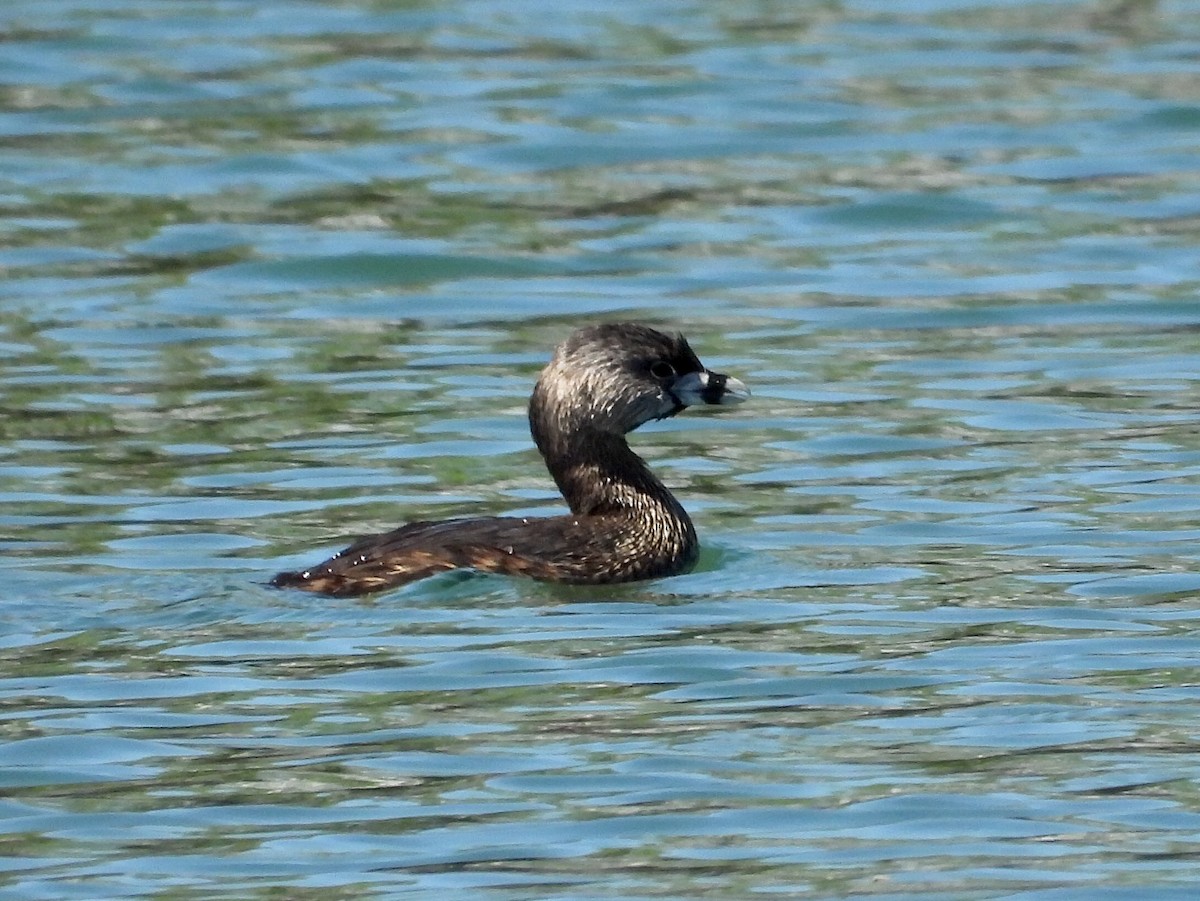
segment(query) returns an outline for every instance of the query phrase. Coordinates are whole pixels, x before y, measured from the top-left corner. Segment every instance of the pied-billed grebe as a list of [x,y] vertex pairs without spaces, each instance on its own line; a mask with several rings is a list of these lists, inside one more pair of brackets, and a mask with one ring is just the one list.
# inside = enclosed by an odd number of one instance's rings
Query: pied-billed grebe
[[670,336],[636,323],[590,325],[574,332],[556,350],[534,388],[528,411],[533,438],[572,513],[546,518],[490,517],[414,522],[387,533],[365,537],[323,563],[304,571],[279,573],[271,584],[335,595],[355,595],[386,589],[450,569],[463,568],[573,584],[615,583],[673,575],[691,570],[697,559],[698,543],[691,520],[672,494],[629,447],[624,436],[644,423],[673,416],[691,404],[733,404],[750,396],[742,381],[706,370],[682,335]]

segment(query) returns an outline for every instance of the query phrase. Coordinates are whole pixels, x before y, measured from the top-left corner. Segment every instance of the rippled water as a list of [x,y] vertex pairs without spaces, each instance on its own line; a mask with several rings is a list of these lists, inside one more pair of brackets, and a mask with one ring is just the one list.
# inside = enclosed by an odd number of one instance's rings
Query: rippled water
[[[364,0],[23,0],[0,9],[0,405],[0,704],[0,898],[619,898],[1140,899],[1193,897],[1200,835],[1200,564],[1200,305],[1200,4],[1193,2],[628,2],[555,4]],[[452,574],[363,601],[267,590],[269,574],[405,520],[483,511],[552,513],[559,503],[527,436],[523,402],[550,348],[581,320],[637,318],[686,331],[704,360],[750,383],[753,403],[643,429],[635,443],[692,510],[706,548],[696,573],[639,585],[578,589]]]

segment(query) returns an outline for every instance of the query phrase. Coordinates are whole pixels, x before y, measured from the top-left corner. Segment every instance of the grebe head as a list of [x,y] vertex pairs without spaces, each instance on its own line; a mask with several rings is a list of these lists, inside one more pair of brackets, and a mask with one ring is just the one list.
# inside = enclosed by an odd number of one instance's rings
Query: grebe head
[[706,369],[682,335],[669,335],[643,325],[628,323],[607,323],[580,328],[559,345],[536,385],[529,410],[535,435],[548,428],[561,432],[582,431],[623,435],[650,421],[673,416],[688,406],[699,404],[736,404],[749,398],[749,391],[740,380]]

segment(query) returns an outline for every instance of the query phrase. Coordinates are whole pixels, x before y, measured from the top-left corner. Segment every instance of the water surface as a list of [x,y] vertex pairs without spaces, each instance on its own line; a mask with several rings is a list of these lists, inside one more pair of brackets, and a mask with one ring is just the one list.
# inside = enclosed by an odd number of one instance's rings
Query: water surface
[[[0,406],[0,724],[0,898],[847,898],[1037,901],[1191,897],[1196,879],[1200,460],[1197,265],[1200,260],[1200,8],[1194,3],[873,2],[569,3],[539,15],[513,2],[34,0],[0,10]],[[686,331],[705,362],[751,384],[753,403],[644,428],[634,443],[692,510],[706,548],[696,573],[643,584],[583,590],[454,573],[363,601],[268,590],[269,575],[399,521],[481,512],[553,513],[561,508],[525,430],[524,400],[551,347],[581,321],[634,318]]]

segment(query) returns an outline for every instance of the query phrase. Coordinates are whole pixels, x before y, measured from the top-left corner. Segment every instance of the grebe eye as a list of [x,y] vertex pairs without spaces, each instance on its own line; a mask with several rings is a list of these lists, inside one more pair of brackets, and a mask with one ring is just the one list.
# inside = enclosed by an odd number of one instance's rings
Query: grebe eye
[[675,369],[669,362],[659,360],[652,364],[649,371],[652,376],[659,379],[667,379],[675,377],[676,373]]

